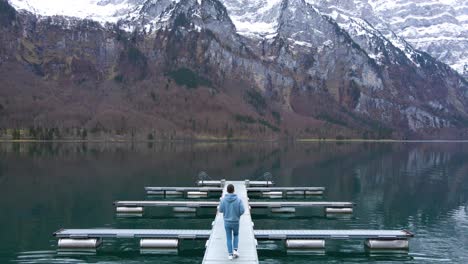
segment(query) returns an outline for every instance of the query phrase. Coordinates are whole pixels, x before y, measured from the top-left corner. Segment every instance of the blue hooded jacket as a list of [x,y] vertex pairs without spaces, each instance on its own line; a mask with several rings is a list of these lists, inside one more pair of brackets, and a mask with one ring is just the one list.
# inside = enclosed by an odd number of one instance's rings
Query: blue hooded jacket
[[224,215],[224,221],[227,222],[239,222],[240,217],[244,212],[245,210],[242,201],[238,197],[236,194],[226,194],[222,200],[221,201],[219,208],[219,212],[223,213]]

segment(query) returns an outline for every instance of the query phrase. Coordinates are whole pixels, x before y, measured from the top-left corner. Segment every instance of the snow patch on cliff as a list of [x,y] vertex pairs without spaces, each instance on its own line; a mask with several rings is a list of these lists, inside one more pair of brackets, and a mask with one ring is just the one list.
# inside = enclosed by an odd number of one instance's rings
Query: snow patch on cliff
[[229,15],[239,34],[249,37],[264,37],[276,34],[278,27],[278,18],[280,11],[282,0],[251,0],[247,1],[241,0],[220,0],[225,6],[228,11]]
[[141,6],[136,6],[127,1],[113,2],[102,5],[100,0],[76,0],[72,1],[58,0],[10,0],[11,5],[18,10],[24,10],[43,16],[53,16],[58,15],[93,20],[103,24],[107,22],[111,23],[115,23],[120,19],[124,18],[127,14],[138,11]]

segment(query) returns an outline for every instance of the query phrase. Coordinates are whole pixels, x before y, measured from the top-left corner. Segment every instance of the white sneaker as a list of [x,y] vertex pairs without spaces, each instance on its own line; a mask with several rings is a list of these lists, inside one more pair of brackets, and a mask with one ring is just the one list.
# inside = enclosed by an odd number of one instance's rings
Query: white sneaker
[[239,254],[237,250],[234,250],[233,254],[234,258],[238,258],[239,256]]
[[228,258],[229,260],[233,260],[233,255],[229,255]]

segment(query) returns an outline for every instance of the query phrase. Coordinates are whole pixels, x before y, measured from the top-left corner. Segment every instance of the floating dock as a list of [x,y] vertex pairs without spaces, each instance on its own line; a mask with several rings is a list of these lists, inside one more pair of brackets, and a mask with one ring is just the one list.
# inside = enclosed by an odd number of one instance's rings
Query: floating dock
[[[73,238],[77,239],[96,238],[169,238],[197,240],[202,240],[209,239],[216,225],[214,225],[212,230],[176,229],[63,229],[56,232],[53,235],[58,238]],[[404,230],[254,230],[253,234],[256,240],[275,240],[298,239],[408,239],[414,236],[411,232]]]
[[[117,201],[113,204],[118,207],[187,207],[191,208],[208,207],[215,208],[219,205],[219,201]],[[250,208],[271,208],[294,207],[323,207],[346,208],[350,208],[354,206],[354,204],[350,202],[286,202],[271,202],[249,202]]]
[[77,239],[98,238],[148,238],[163,239],[167,238],[180,239],[209,239],[211,232],[210,230],[177,229],[63,229],[65,230],[60,230],[54,233],[54,236],[58,238],[73,238]]
[[365,240],[364,244],[368,250],[382,250],[386,251],[390,250],[405,251],[409,249],[409,242],[408,240],[414,236],[411,232],[404,230],[321,230],[258,230],[254,232],[255,234],[255,238],[259,240],[279,240],[286,241],[286,248],[294,250],[316,250],[323,251],[325,250],[326,240],[342,240],[361,239]]
[[181,196],[187,198],[191,198],[192,195],[198,198],[197,195],[203,197],[207,197],[210,195],[221,195],[223,191],[223,187],[145,187],[145,190],[148,195],[163,195],[164,197],[169,196]]
[[[254,181],[246,180],[243,182],[247,188],[252,187],[269,187],[274,185],[274,182],[272,181]],[[197,183],[198,186],[207,186],[224,187],[226,183],[226,180],[201,180],[197,181]]]
[[[116,208],[116,212],[119,214],[143,214],[145,207],[172,207],[174,212],[183,213],[196,213],[197,208],[215,208],[219,205],[219,201],[116,201],[114,204]],[[314,202],[289,202],[285,201],[275,202],[265,201],[267,202],[248,202],[251,209],[268,209],[273,213],[286,213],[288,214],[295,213],[297,208],[306,207],[314,207],[323,208],[324,214],[328,215],[333,214],[352,214],[354,204],[350,202],[324,202],[320,201]]]
[[406,239],[410,238],[414,236],[411,232],[404,230],[257,230],[254,232],[256,239],[262,240],[275,240],[298,239]]
[[[268,181],[201,181],[197,183],[201,186],[207,185],[211,187],[149,187],[145,188],[147,192],[167,192],[184,193],[193,192],[198,195],[201,193],[214,192],[225,194],[225,186],[230,183],[235,186],[235,192],[242,200],[246,211],[240,220],[240,230],[239,251],[241,255],[237,262],[252,264],[258,264],[257,240],[283,240],[287,249],[294,251],[315,251],[324,252],[326,240],[338,239],[343,240],[360,239],[364,240],[364,245],[371,250],[407,251],[409,247],[409,239],[414,236],[411,232],[404,230],[254,230],[250,210],[254,208],[269,208],[272,212],[285,213],[295,212],[295,207],[324,207],[326,214],[345,214],[352,213],[354,204],[350,202],[289,202],[285,201],[271,202],[249,202],[248,193],[258,192],[273,195],[284,194],[288,192],[301,192],[305,195],[309,192],[324,192],[324,187],[305,187],[293,188],[269,187],[274,182]],[[101,245],[104,238],[129,238],[140,239],[140,246],[142,250],[177,250],[180,240],[207,240],[203,264],[219,264],[227,262],[226,238],[222,213],[217,212],[211,230],[172,229],[73,229],[59,230],[53,234],[58,238],[59,248],[74,249],[95,249]],[[115,204],[117,212],[131,214],[135,213],[142,214],[145,207],[153,206],[160,207],[173,207],[175,212],[196,212],[197,208],[215,208],[219,205],[219,201],[116,201]]]
[[219,205],[219,201],[117,201],[113,203],[117,208],[122,207],[177,207],[198,208],[215,208]]
[[[148,195],[163,195],[164,197],[169,196],[182,196],[188,198],[192,195],[203,195],[207,196],[212,195],[221,195],[224,187],[145,187],[145,190]],[[248,187],[246,192],[253,194],[261,194],[264,196],[275,195],[279,195],[283,197],[301,195],[305,196],[316,195],[323,195],[325,188],[323,187]]]
[[326,188],[322,187],[265,187],[251,187],[247,189],[248,193],[252,195],[259,195],[259,193],[262,197],[279,198],[286,198],[289,196],[296,197],[299,195],[304,197],[311,196],[322,196]]

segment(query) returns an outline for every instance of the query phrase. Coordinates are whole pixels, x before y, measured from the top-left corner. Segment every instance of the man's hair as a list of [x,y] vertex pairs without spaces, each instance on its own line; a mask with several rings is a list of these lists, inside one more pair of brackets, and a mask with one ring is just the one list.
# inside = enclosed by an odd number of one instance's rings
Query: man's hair
[[234,193],[234,186],[231,184],[230,183],[227,187],[227,192],[230,193]]

